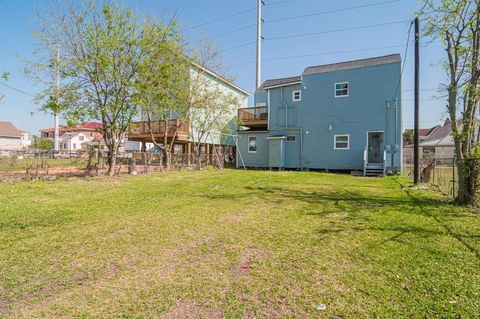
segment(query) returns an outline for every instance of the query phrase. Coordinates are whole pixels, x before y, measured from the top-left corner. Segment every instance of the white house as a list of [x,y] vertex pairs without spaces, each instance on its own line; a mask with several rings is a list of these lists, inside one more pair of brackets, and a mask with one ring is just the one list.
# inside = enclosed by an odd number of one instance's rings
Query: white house
[[88,143],[89,142],[91,142],[91,138],[84,134],[85,133],[75,132],[67,132],[60,136],[60,150],[67,151],[78,151],[83,150]]
[[16,150],[22,148],[22,136],[23,138],[22,132],[15,127],[11,122],[0,122],[0,150]]

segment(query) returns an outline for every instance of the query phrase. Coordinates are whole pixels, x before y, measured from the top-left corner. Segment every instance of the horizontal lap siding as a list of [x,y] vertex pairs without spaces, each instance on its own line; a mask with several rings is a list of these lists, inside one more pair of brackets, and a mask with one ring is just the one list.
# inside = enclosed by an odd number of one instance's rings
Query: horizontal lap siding
[[[242,133],[238,134],[237,162],[239,167],[242,167],[242,158],[246,167],[268,167],[268,133],[256,132],[258,133]],[[248,136],[256,136],[257,144],[257,153],[248,153]]]
[[[303,85],[288,86],[283,88],[283,99],[289,106],[288,121],[289,127],[295,127],[302,128],[304,133],[304,154],[303,159],[305,167],[328,169],[363,169],[363,152],[366,145],[366,131],[385,131],[386,137],[385,143],[392,145],[401,145],[401,111],[397,112],[397,126],[395,131],[394,109],[389,110],[389,122],[387,127],[387,100],[393,99],[400,75],[400,63],[393,63],[384,65],[309,75],[303,76]],[[275,131],[285,130],[285,108],[280,99],[281,88],[277,88],[270,91],[270,114],[269,121],[271,133],[275,135]],[[335,134],[350,134],[350,150],[334,150],[334,138]],[[349,97],[334,98],[334,83],[349,82],[350,88]],[[302,90],[302,102],[292,102],[292,90]],[[400,152],[395,157],[395,166],[400,167]],[[328,130],[331,124],[332,130]]]

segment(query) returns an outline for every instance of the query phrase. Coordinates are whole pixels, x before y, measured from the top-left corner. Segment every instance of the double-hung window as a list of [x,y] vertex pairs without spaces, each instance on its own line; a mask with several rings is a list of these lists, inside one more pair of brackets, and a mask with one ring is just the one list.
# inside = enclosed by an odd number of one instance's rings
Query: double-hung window
[[334,138],[334,149],[337,150],[348,150],[349,148],[349,135],[347,134],[343,134],[341,135],[335,135]]
[[349,82],[343,82],[339,83],[335,83],[335,97],[348,97],[349,95]]
[[301,101],[301,91],[299,90],[297,90],[292,92],[292,100],[295,102]]

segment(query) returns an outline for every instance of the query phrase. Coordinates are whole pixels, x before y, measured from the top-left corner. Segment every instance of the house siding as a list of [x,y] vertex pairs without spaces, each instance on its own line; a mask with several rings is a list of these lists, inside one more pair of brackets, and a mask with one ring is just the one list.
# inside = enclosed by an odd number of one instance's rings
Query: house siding
[[[255,94],[255,102],[259,101],[269,100],[269,136],[276,136],[295,131],[298,136],[289,149],[287,142],[286,168],[302,168],[344,170],[363,170],[363,153],[367,143],[367,131],[384,131],[384,146],[396,146],[397,152],[388,152],[387,157],[387,166],[400,171],[401,163],[401,137],[402,127],[400,97],[397,102],[397,108],[386,106],[395,104],[391,101],[399,85],[401,62],[372,66],[314,74],[303,75],[301,84],[289,85],[269,90],[269,94],[262,92]],[[348,134],[350,138],[350,146],[348,150],[334,150],[334,136],[339,134]],[[341,82],[349,82],[349,96],[335,98],[334,84]],[[293,102],[292,95],[295,90],[301,90],[301,101]],[[268,167],[268,156],[262,166]],[[303,156],[301,160],[299,153],[303,147]],[[258,157],[255,166],[261,164]],[[401,86],[396,95],[400,96]]]
[[0,150],[12,150],[21,149],[22,147],[22,138],[20,137],[0,137]]

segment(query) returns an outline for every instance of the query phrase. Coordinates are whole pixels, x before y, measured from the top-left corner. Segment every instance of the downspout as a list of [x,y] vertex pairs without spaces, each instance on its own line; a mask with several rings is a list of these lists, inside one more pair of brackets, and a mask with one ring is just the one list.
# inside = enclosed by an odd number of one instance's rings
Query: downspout
[[[293,127],[289,129],[295,130],[298,130],[300,133],[300,168],[302,172],[303,170],[303,128],[297,128]],[[280,101],[282,105],[283,104],[285,108],[285,129],[288,129],[290,128],[288,127],[288,106],[286,102],[284,101],[283,96],[283,87],[281,87],[280,97]]]
[[285,127],[287,130],[288,126],[288,106],[284,100],[283,97],[283,86],[281,87],[280,96],[280,102],[284,105],[285,109]]

